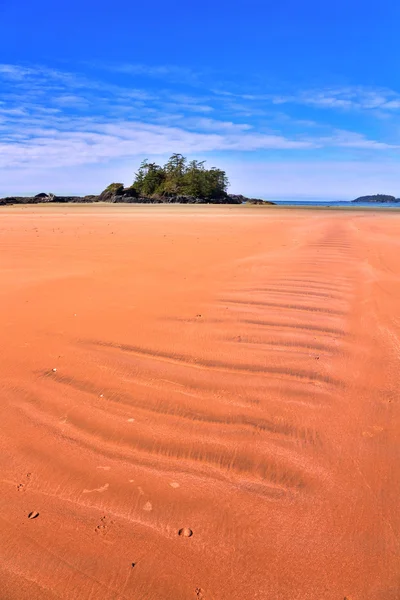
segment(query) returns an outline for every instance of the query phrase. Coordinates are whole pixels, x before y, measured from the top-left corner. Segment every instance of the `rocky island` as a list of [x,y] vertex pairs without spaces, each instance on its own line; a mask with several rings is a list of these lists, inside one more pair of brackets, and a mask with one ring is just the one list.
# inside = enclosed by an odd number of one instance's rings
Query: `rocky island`
[[397,198],[391,195],[379,194],[374,194],[376,195],[372,195],[362,196],[352,201],[352,202],[357,203],[388,203],[399,202],[400,204],[400,198]]
[[191,204],[247,204],[273,205],[273,202],[227,193],[229,182],[225,172],[217,168],[205,169],[205,161],[199,161],[193,160],[188,163],[186,158],[180,154],[173,154],[164,166],[160,166],[155,163],[150,163],[146,160],[142,162],[132,185],[126,187],[121,183],[112,183],[98,195],[76,196],[65,196],[41,193],[31,197],[17,196],[0,198],[0,205],[54,203],[92,203],[96,202],[119,203],[148,203],[155,204],[168,203]]

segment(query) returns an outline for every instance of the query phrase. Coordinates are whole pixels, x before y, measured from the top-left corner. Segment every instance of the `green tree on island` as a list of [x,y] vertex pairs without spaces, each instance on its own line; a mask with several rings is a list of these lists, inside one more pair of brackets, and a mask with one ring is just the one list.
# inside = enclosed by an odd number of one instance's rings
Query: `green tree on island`
[[194,160],[188,163],[186,158],[180,154],[173,154],[164,166],[160,166],[154,163],[150,163],[146,160],[141,163],[137,173],[132,187],[139,196],[161,196],[168,197],[182,195],[192,196],[204,199],[217,199],[225,197],[229,183],[225,172],[216,168],[206,169],[204,165],[205,161],[198,161]]

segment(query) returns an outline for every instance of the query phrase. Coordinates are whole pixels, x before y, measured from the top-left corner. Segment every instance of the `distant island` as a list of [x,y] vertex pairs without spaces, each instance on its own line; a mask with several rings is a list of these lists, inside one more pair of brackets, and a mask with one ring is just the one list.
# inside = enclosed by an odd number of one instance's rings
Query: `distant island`
[[121,203],[153,203],[206,204],[244,204],[273,205],[273,202],[227,193],[229,182],[225,171],[214,167],[206,170],[204,161],[193,160],[189,162],[182,154],[173,154],[164,166],[144,160],[141,164],[132,185],[126,188],[123,183],[112,183],[102,192],[98,195],[78,196],[59,196],[52,194],[41,193],[31,197],[14,196],[0,199],[0,205],[51,203],[91,203],[98,202]]
[[362,196],[352,201],[352,202],[357,203],[387,203],[400,202],[400,199],[390,195],[380,194],[374,194],[376,195],[372,195]]

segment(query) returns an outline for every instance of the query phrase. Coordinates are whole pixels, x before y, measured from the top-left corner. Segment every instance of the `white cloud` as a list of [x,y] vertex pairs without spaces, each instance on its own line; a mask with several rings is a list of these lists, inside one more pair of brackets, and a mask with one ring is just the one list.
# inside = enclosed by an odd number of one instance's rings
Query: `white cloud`
[[396,100],[391,100],[385,103],[382,108],[387,109],[393,109],[395,110],[400,109],[400,98]]
[[[45,128],[45,121],[42,127],[32,125],[19,130],[17,139],[0,144],[0,166],[4,168],[15,167],[39,166],[43,160],[55,167],[88,164],[109,160],[119,157],[123,158],[141,155],[180,152],[186,153],[228,150],[291,149],[313,148],[315,144],[311,141],[291,140],[279,135],[266,135],[243,131],[239,125],[236,129],[233,124],[222,124],[222,132],[197,132],[178,127],[171,127],[147,123],[126,121],[101,123],[94,120],[77,119],[61,123],[59,119],[51,122]],[[26,136],[22,140],[20,134]]]
[[334,146],[344,148],[364,149],[381,150],[387,150],[400,148],[399,145],[390,144],[369,139],[363,135],[358,133],[338,130],[333,132],[333,135],[329,137],[323,137],[319,139],[321,145],[326,146]]
[[11,79],[22,79],[27,76],[35,72],[35,70],[30,68],[26,68],[18,65],[6,64],[0,64],[0,74],[7,77]]
[[[221,157],[243,153],[252,153],[254,161],[260,152],[270,151],[271,157],[286,155],[289,161],[307,153],[309,161],[318,154],[344,151],[354,155],[388,154],[398,150],[399,144],[371,139],[359,132],[346,130],[283,114],[277,105],[299,103],[342,110],[357,107],[394,110],[400,106],[400,100],[394,92],[359,88],[332,88],[288,96],[244,93],[236,95],[228,91],[213,93],[209,90],[200,94],[171,92],[162,88],[139,89],[137,79],[130,79],[134,86],[122,85],[43,67],[27,67],[15,65],[0,65],[0,196],[6,193],[21,193],[29,173],[32,181],[43,181],[42,189],[55,172],[60,186],[52,190],[66,193],[64,185],[70,190],[68,179],[62,175],[74,169],[83,181],[90,181],[89,173],[97,173],[89,191],[98,190],[97,181],[113,170],[120,174],[120,165],[133,164],[145,156],[162,157],[176,151],[203,159],[209,153],[218,153]],[[168,67],[149,67],[151,76],[167,76],[175,69]],[[131,65],[128,70],[133,76],[146,71],[146,67]],[[251,188],[257,184],[249,179],[246,183]],[[296,179],[284,183],[295,187]]]

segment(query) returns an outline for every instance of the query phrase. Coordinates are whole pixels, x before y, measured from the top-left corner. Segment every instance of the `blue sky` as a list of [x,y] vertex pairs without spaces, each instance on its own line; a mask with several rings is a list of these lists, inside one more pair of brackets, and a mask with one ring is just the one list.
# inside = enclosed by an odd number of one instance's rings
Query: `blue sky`
[[206,159],[208,165],[227,169],[232,192],[268,198],[350,199],[365,193],[391,193],[400,196],[400,84],[398,28],[400,5],[396,0],[338,0],[329,3],[318,0],[282,0],[278,3],[252,0],[205,0],[200,3],[155,0],[151,2],[72,0],[61,4],[46,0],[0,0],[0,196],[48,191],[56,193],[97,193],[113,180],[131,184],[139,162],[146,157],[161,163],[173,152],[181,152],[191,158]]

